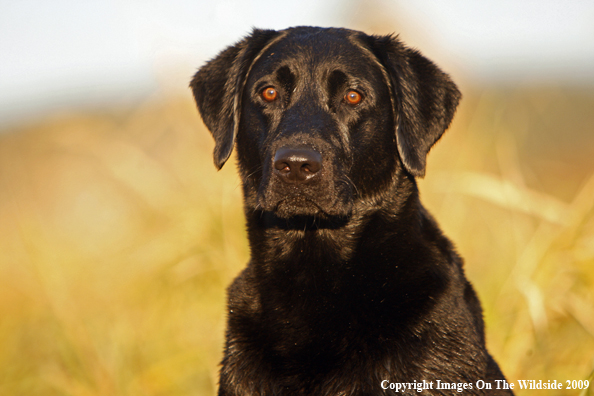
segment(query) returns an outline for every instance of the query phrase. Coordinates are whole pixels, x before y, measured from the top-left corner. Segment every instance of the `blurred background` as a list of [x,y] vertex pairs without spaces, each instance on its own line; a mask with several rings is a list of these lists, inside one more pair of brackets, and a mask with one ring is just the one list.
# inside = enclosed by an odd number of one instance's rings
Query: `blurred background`
[[[188,82],[199,66],[255,27],[278,29],[296,25],[342,26],[377,34],[398,33],[403,41],[418,49],[452,75],[465,96],[450,129],[430,153],[426,179],[420,180],[421,197],[465,258],[467,275],[475,286],[484,306],[488,345],[509,380],[593,380],[594,358],[594,23],[593,1],[489,0],[480,1],[388,0],[217,1],[59,0],[0,1],[0,395],[214,395],[225,326],[225,288],[248,260],[239,183],[232,160],[218,173],[212,163],[213,142],[192,103]],[[554,395],[594,395],[591,390],[563,390]]]

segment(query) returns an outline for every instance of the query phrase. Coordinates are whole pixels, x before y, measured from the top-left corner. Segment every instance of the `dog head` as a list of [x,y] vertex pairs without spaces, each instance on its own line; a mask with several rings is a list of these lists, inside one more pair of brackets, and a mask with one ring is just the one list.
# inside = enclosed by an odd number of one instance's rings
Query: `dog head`
[[355,203],[378,194],[400,174],[424,176],[427,153],[449,125],[461,95],[449,77],[418,52],[406,47],[393,36],[371,36],[351,30],[299,27],[281,31],[259,30],[222,52],[198,71],[190,84],[203,120],[215,139],[214,164],[221,169],[236,145],[247,205],[286,218],[297,216],[331,217],[349,216]]

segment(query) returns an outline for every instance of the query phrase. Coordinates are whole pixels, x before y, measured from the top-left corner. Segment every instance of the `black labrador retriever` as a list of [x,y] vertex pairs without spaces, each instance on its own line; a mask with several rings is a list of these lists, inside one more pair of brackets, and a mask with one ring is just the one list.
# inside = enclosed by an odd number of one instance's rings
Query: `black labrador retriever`
[[243,188],[252,261],[228,289],[228,327],[218,395],[330,395],[449,394],[506,394],[503,374],[486,349],[482,311],[475,292],[463,273],[462,260],[420,202],[415,177],[424,176],[427,153],[448,127],[461,96],[455,84],[436,65],[392,36],[372,36],[346,29],[299,27],[281,31],[258,30],[225,50],[199,70],[190,84],[201,115],[215,141],[214,162],[221,169],[235,146]]

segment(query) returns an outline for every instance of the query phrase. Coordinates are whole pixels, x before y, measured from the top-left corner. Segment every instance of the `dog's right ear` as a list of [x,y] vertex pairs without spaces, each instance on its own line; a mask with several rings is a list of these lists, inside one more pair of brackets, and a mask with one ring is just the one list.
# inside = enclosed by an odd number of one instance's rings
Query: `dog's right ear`
[[279,35],[278,31],[254,29],[250,35],[234,45],[229,47],[203,66],[194,76],[190,84],[199,111],[205,124],[212,134],[215,141],[214,160],[217,170],[221,168],[231,155],[239,126],[241,107],[241,98],[250,68],[274,37]]

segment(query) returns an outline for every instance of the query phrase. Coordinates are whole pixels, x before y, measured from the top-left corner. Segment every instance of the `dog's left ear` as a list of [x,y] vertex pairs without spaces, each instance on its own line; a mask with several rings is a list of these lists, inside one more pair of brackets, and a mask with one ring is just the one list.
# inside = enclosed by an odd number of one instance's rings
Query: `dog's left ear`
[[241,97],[249,70],[263,49],[279,32],[272,30],[266,30],[254,29],[251,34],[239,42],[227,48],[201,68],[195,75],[190,84],[199,111],[205,124],[215,139],[214,161],[217,169],[221,168],[228,159],[232,152],[240,121]]
[[389,79],[392,91],[392,97],[395,116],[398,151],[404,165],[411,174],[418,177],[424,176],[426,165],[426,157],[430,149],[446,130],[452,119],[461,96],[461,94],[449,76],[443,72],[433,63],[418,52],[403,45],[395,36],[369,36],[362,38],[384,67]]

